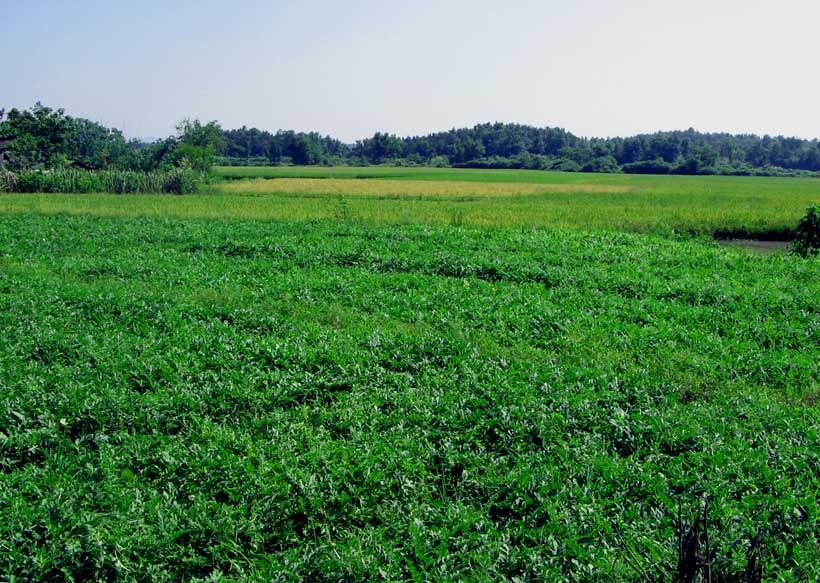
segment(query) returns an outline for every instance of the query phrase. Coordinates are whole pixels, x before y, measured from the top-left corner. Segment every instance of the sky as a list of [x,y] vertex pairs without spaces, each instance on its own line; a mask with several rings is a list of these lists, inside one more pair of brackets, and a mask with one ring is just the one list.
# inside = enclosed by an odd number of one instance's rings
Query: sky
[[264,0],[0,0],[0,108],[28,107],[37,102],[120,129],[129,137],[165,137],[183,117],[219,121],[224,128],[249,127],[318,131],[351,142],[381,131],[406,136],[496,121],[565,128],[579,136],[614,136],[675,129],[820,137],[820,2],[814,0],[565,0],[314,1]]

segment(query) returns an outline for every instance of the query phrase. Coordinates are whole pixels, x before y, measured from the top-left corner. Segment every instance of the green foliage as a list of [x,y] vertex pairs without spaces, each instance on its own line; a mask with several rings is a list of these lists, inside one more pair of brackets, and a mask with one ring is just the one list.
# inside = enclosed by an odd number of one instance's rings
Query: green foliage
[[177,135],[153,144],[143,144],[137,141],[126,142],[121,132],[107,128],[93,121],[67,116],[62,109],[53,110],[38,103],[29,110],[12,109],[0,119],[1,162],[13,171],[77,168],[92,170],[125,170],[146,171],[165,170],[173,167],[190,168],[198,172],[207,172],[213,164],[214,155],[224,153],[227,142],[217,122],[202,123],[197,120],[183,120],[177,127]]
[[162,173],[163,182],[162,187],[162,192],[177,194],[189,194],[197,191],[201,176],[194,171],[188,168],[176,168]]
[[95,192],[120,194],[133,193],[163,193],[186,194],[196,192],[200,181],[200,175],[188,168],[172,168],[164,171],[145,172],[123,171],[91,171],[71,169],[48,171],[26,171],[18,173],[0,172],[0,192],[39,193],[88,193]]
[[815,205],[807,208],[807,214],[800,220],[794,234],[794,238],[792,242],[792,249],[795,254],[805,257],[820,254],[820,206]]
[[19,179],[17,174],[0,168],[0,192],[6,193],[15,192],[19,192]]
[[[498,156],[485,157],[464,162],[456,163],[452,165],[455,168],[509,169],[521,169],[540,170],[559,169],[560,163],[567,161],[536,154],[534,155],[525,152],[512,158],[506,158]],[[434,166],[431,160],[430,166]],[[572,164],[577,167],[573,162]]]
[[176,126],[177,134],[177,138],[180,143],[202,148],[211,148],[215,154],[222,154],[225,150],[227,143],[222,130],[217,122],[213,121],[203,124],[198,120],[185,119]]
[[219,166],[244,166],[263,167],[270,166],[271,162],[268,158],[259,156],[259,157],[238,158],[226,156],[214,156],[214,165]]
[[197,146],[184,143],[180,143],[174,150],[169,159],[173,161],[174,166],[182,168],[190,168],[198,172],[207,172],[213,164],[214,159],[213,148],[205,146]]
[[131,154],[127,143],[119,130],[110,129],[90,120],[75,118],[70,118],[70,136],[68,140],[66,155],[76,167],[92,170],[113,169],[128,169],[131,164]]
[[403,146],[402,140],[394,135],[377,132],[372,138],[361,140],[357,143],[353,149],[353,154],[367,159],[372,163],[378,164],[387,159],[396,158],[402,156]]
[[322,159],[322,153],[320,148],[315,141],[310,139],[304,135],[299,135],[294,140],[289,151],[293,163],[297,165],[315,165],[321,163]]
[[594,158],[585,163],[581,168],[581,172],[608,173],[617,173],[621,171],[614,157],[610,155],[603,156]]
[[[746,544],[761,528],[767,581],[817,581],[820,522],[820,418],[817,414],[820,349],[816,309],[820,286],[815,264],[789,256],[761,258],[704,244],[616,233],[366,225],[362,223],[190,220],[145,217],[130,203],[182,202],[170,197],[112,197],[132,209],[133,219],[0,214],[0,517],[0,574],[17,581],[569,581],[647,581],[630,563],[649,573],[675,565],[677,508],[708,493],[717,573],[742,581]],[[222,212],[225,200],[200,197]]]
[[449,161],[447,157],[443,156],[436,156],[431,158],[429,162],[429,166],[433,168],[444,168],[449,166]]
[[[754,168],[766,175],[800,175],[820,172],[820,146],[816,140],[812,141],[780,137],[699,133],[693,130],[640,135],[627,138],[591,139],[580,138],[560,128],[536,128],[524,125],[495,123],[413,137],[401,138],[380,132],[348,149],[337,141],[309,134],[318,151],[325,147],[334,149],[334,163],[363,164],[379,164],[404,160],[431,165],[433,160],[439,163],[444,156],[453,167],[548,169],[608,173],[627,171],[633,173],[670,173],[696,175],[749,175]],[[272,164],[281,151],[284,133],[273,135],[253,129],[244,128],[225,133],[231,143],[228,149],[230,156],[245,153],[270,157]],[[308,165],[330,163],[330,157],[302,157]]]
[[0,120],[0,138],[11,138],[15,140],[8,146],[9,168],[16,170],[35,167],[46,168],[65,166],[68,161],[67,156],[68,150],[67,143],[71,132],[72,122],[62,109],[55,110],[42,105],[38,102],[29,110],[12,109],[7,112],[4,119]]
[[213,164],[215,155],[223,153],[226,147],[226,142],[219,124],[214,121],[203,124],[198,120],[185,119],[177,125],[177,136],[169,141],[166,150],[160,158],[159,163],[159,168],[171,166],[186,168],[190,168],[198,172],[207,172]]
[[660,158],[655,158],[657,159],[628,163],[623,165],[623,172],[631,174],[670,174],[674,166]]
[[218,155],[224,165],[260,165],[260,159],[271,165],[368,165],[373,164],[449,166],[469,168],[530,169],[608,173],[612,172],[706,175],[814,176],[820,174],[820,143],[795,138],[699,133],[692,129],[621,138],[580,138],[560,128],[538,128],[517,124],[495,123],[406,138],[380,132],[351,146],[314,132],[279,131],[275,134],[252,128],[223,131],[216,121],[205,123],[187,118],[177,125],[177,134],[153,144],[126,141],[120,132],[89,120],[72,117],[38,104],[28,110],[13,109],[0,117],[0,141],[14,138],[14,142],[0,142],[0,162],[15,170],[64,168],[154,170],[180,166],[207,173]]
[[254,128],[243,128],[233,130],[227,130],[223,133],[227,141],[226,155],[233,160],[248,160],[263,158],[267,161],[265,165],[273,165],[286,164],[290,161],[299,160],[306,164],[341,164],[351,161],[351,150],[339,140],[313,132],[309,133],[298,133],[291,131],[280,131],[274,134]]

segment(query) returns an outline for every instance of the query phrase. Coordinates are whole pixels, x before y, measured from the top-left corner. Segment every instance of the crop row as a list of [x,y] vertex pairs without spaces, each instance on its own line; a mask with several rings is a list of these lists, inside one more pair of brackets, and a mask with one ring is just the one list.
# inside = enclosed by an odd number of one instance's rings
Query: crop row
[[212,580],[257,581],[491,580],[646,581],[642,574],[675,569],[678,505],[688,508],[709,496],[715,573],[741,578],[751,539],[761,536],[767,577],[786,582],[818,578],[820,460],[818,415],[820,332],[818,258],[760,257],[700,243],[629,234],[429,227],[381,227],[319,221],[292,223],[18,215],[0,216],[0,468],[0,574],[22,580]]

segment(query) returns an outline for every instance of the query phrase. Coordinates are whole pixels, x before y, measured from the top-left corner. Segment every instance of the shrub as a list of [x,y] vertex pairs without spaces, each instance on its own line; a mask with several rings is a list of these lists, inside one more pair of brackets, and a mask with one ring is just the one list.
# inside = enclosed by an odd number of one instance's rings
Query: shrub
[[647,160],[624,164],[622,168],[625,173],[636,174],[669,174],[672,169],[672,165],[660,158],[653,160]]
[[550,169],[565,172],[581,172],[581,165],[574,161],[569,159],[559,158],[554,163]]
[[161,174],[164,180],[161,190],[162,192],[178,194],[186,194],[196,192],[198,185],[198,177],[197,173],[190,169],[184,168],[175,168]]
[[608,173],[619,173],[621,170],[615,158],[610,155],[596,158],[589,161],[582,166],[581,171],[585,172]]
[[428,166],[436,168],[444,168],[450,166],[450,160],[445,156],[436,156],[429,159]]
[[414,167],[420,164],[411,161],[404,158],[385,158],[380,161],[379,165],[395,167]]
[[18,178],[16,174],[10,171],[0,170],[0,192],[16,192],[18,187]]
[[815,205],[808,208],[806,216],[801,219],[795,231],[795,237],[792,243],[792,252],[800,256],[805,257],[820,254],[820,205]]
[[513,167],[513,163],[512,159],[498,156],[492,156],[490,157],[484,157],[471,160],[464,162],[453,164],[453,168],[468,168],[491,169],[508,169]]
[[242,167],[251,166],[257,167],[277,165],[274,161],[262,156],[247,157],[239,158],[241,157],[214,156],[214,164],[217,166]]

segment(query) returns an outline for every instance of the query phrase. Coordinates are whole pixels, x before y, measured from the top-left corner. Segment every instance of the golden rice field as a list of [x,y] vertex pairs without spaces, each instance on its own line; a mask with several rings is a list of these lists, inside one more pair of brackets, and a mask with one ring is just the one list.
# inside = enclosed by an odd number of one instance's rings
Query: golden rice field
[[234,181],[221,186],[219,190],[224,193],[241,194],[290,194],[298,196],[322,195],[412,197],[492,198],[526,196],[554,193],[623,193],[638,190],[633,186],[626,185],[576,184],[553,184],[510,182],[430,181],[382,179],[290,178],[254,179]]

